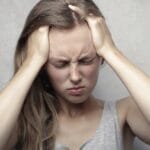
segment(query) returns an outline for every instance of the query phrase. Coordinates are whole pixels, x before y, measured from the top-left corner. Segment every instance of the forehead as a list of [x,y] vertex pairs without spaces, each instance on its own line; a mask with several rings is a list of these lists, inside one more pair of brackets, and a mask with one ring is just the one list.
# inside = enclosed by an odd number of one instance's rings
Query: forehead
[[65,30],[52,28],[50,32],[50,55],[53,56],[66,56],[64,57],[78,56],[82,54],[90,53],[95,52],[92,40],[92,38],[90,30],[87,24],[83,24],[81,25],[77,25],[73,28],[71,29],[67,29]]

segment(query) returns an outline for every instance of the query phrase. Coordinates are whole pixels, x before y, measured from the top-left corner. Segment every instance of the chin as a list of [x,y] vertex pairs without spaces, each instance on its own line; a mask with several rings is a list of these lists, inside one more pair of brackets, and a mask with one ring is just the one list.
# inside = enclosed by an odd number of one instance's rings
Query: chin
[[65,100],[73,104],[78,104],[86,102],[88,99],[88,97],[86,96],[69,96],[65,98]]

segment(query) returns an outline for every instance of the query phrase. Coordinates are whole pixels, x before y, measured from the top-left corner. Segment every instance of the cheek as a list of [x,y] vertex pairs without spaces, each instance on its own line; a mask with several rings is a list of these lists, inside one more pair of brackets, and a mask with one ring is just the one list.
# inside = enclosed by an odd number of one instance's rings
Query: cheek
[[48,74],[49,78],[49,79],[53,85],[59,84],[57,85],[59,85],[64,82],[65,82],[65,81],[67,78],[67,71],[66,70],[62,70],[54,68],[53,66],[49,66],[47,69]]
[[93,80],[97,80],[97,78],[99,70],[99,66],[97,65],[94,65],[86,67],[83,69],[84,75],[88,80],[92,81]]

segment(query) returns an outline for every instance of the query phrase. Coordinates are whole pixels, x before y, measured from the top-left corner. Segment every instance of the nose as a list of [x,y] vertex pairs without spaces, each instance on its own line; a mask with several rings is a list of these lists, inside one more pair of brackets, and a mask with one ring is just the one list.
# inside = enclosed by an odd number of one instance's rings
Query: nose
[[80,71],[79,70],[79,66],[78,68],[77,64],[72,64],[70,67],[70,81],[74,84],[79,84],[80,83],[82,78],[81,75]]

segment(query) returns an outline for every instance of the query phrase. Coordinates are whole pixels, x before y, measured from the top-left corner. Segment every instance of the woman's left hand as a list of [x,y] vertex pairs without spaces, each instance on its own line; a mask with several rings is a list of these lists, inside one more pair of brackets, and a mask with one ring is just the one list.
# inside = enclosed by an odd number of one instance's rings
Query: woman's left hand
[[108,50],[114,50],[115,46],[114,42],[113,41],[110,33],[105,22],[104,18],[96,16],[95,16],[92,14],[90,14],[86,15],[84,11],[78,7],[77,6],[69,5],[68,7],[73,11],[79,14],[81,18],[85,19],[85,20],[88,24],[90,28],[92,35],[94,45],[96,49],[98,55],[104,57],[104,54],[107,53]]

